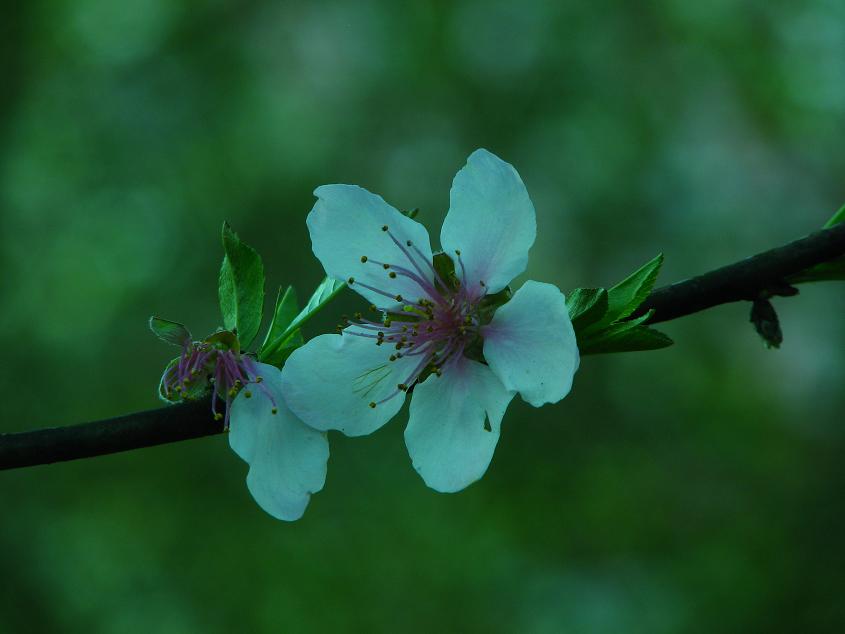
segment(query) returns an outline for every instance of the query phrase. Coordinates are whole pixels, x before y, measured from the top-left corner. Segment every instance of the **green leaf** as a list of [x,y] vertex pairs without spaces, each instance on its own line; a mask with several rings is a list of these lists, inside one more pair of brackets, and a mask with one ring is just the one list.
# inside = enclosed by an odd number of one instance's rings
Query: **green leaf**
[[[814,266],[799,273],[788,277],[786,281],[791,284],[825,281],[845,281],[845,257],[840,257],[824,263]],[[845,206],[843,206],[833,215],[823,227],[823,229],[828,229],[838,224],[845,222]]]
[[600,328],[590,328],[586,329],[579,340],[579,349],[581,349],[583,342],[584,347],[589,347],[603,340],[626,332],[642,324],[650,318],[654,311],[649,311],[648,313],[637,318],[605,325]]
[[272,320],[264,341],[262,345],[262,350],[270,342],[274,340],[284,332],[296,316],[299,310],[297,296],[293,286],[288,286],[287,289],[279,288]]
[[269,346],[278,339],[283,338],[285,332],[296,317],[299,310],[298,302],[294,286],[289,286],[283,291],[281,286],[279,289],[273,319],[261,348],[259,355],[262,362],[278,365],[282,365],[291,352],[304,343],[300,328],[294,331],[274,350],[270,350]]
[[303,309],[293,321],[289,329],[293,327],[299,328],[320,310],[340,292],[346,287],[346,282],[334,279],[330,277],[326,277],[317,287]]
[[152,332],[161,340],[172,345],[181,347],[192,340],[191,333],[183,324],[154,316],[149,319],[149,326]]
[[590,325],[603,319],[608,309],[608,292],[602,288],[575,288],[566,299],[567,307],[576,333],[585,329]]
[[654,286],[664,259],[663,253],[658,255],[622,281],[608,290],[608,307],[605,317],[600,323],[606,325],[625,318],[633,313],[648,296]]
[[793,284],[824,281],[845,281],[845,257],[841,257],[834,260],[821,264],[815,266],[802,272],[787,278],[788,283]]
[[296,329],[287,336],[280,340],[276,346],[266,351],[262,351],[259,355],[259,360],[264,363],[275,365],[281,367],[284,363],[290,354],[305,343],[304,337],[300,329]]
[[598,332],[590,334],[585,333],[578,341],[579,351],[581,355],[618,352],[652,350],[663,348],[672,345],[673,341],[665,334],[642,324],[653,315],[653,310],[638,318],[613,324]]
[[581,354],[595,354],[653,350],[667,347],[673,345],[673,340],[663,333],[647,326],[638,326],[616,334],[595,344],[585,351],[581,350]]
[[276,364],[280,363],[297,347],[303,343],[302,335],[298,330],[341,291],[347,286],[345,282],[326,277],[318,286],[308,301],[306,305],[278,336],[265,343],[259,354],[259,360]]
[[219,276],[219,301],[225,329],[237,332],[243,348],[247,348],[258,333],[262,317],[264,296],[264,273],[262,260],[257,252],[239,239],[226,222],[222,229],[222,240],[225,253]]
[[830,228],[840,223],[845,222],[845,206],[844,204],[822,228],[826,229]]

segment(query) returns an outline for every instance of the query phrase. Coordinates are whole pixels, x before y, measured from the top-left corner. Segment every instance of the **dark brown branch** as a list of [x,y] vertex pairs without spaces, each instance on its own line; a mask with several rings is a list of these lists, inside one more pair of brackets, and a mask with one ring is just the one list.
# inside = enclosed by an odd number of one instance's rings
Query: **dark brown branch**
[[[212,418],[209,400],[171,406],[90,423],[18,433],[0,434],[0,469],[8,469],[90,457],[223,433],[223,423]],[[787,278],[813,266],[845,255],[845,223],[697,277],[655,290],[636,313],[641,314],[650,309],[656,310],[651,323],[663,322],[732,302],[757,299],[761,294],[785,294]]]
[[115,418],[69,426],[48,428],[25,432],[0,434],[0,469],[9,469],[97,456],[218,434],[223,432],[223,422],[214,420],[211,414],[210,398],[195,402],[175,405],[126,415]]
[[649,323],[664,322],[708,309],[718,305],[745,300],[753,301],[762,292],[769,292],[773,295],[780,295],[787,286],[787,278],[818,264],[829,261],[845,254],[845,222],[831,228],[814,233],[804,238],[690,279],[657,289],[648,297],[635,314],[640,316],[652,308],[655,312]]

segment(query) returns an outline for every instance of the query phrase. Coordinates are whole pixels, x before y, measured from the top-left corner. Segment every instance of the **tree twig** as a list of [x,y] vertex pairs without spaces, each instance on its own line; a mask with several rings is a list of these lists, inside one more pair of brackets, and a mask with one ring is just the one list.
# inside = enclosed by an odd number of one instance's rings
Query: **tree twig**
[[769,291],[776,296],[786,285],[786,278],[845,254],[845,222],[831,228],[817,232],[788,244],[759,254],[690,279],[657,289],[649,296],[632,317],[641,315],[651,309],[656,310],[649,323],[664,322],[708,309],[718,305],[746,300],[753,301],[760,293]]
[[[191,403],[180,404],[89,423],[16,433],[0,434],[0,470],[85,458],[223,433],[223,422],[213,420],[209,399]],[[757,299],[761,293],[780,294],[788,277],[816,265],[845,255],[845,222],[782,246],[690,279],[655,290],[634,315],[640,315],[651,309],[656,310],[649,323],[665,322],[727,303]]]

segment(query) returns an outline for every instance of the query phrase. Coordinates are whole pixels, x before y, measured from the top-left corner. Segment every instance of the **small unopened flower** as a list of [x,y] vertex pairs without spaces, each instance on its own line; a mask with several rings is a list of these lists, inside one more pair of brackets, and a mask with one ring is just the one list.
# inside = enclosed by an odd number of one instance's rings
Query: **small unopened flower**
[[222,420],[229,431],[230,446],[250,467],[247,477],[248,489],[258,504],[268,513],[276,518],[290,521],[299,519],[303,514],[312,494],[322,489],[325,479],[329,451],[326,434],[306,425],[289,410],[281,392],[281,371],[276,367],[258,362],[249,354],[241,352],[237,336],[231,331],[221,331],[202,341],[192,341],[188,332],[183,326],[184,334],[177,339],[161,337],[167,341],[182,346],[182,354],[168,365],[160,384],[160,395],[167,401],[196,400],[211,392],[211,407],[215,420]]
[[[250,355],[241,353],[239,343],[235,333],[228,331],[220,331],[201,341],[186,339],[183,343],[182,354],[171,362],[165,371],[160,384],[160,394],[166,401],[193,400],[205,396],[209,390],[212,395],[211,404],[214,420],[224,420],[224,428],[229,428],[231,403],[242,390],[248,399],[257,388],[271,403],[271,410],[278,410],[276,398],[263,382],[263,378],[258,371],[258,364]],[[223,412],[218,410],[222,401]]]
[[484,475],[496,446],[504,412],[516,392],[534,406],[561,400],[569,391],[579,362],[578,349],[563,295],[554,285],[529,281],[511,296],[508,283],[524,270],[536,232],[535,211],[516,169],[485,150],[477,150],[455,177],[450,196],[450,208],[441,232],[442,254],[433,255],[426,229],[373,194],[355,185],[326,185],[315,190],[318,200],[307,219],[314,252],[330,276],[345,280],[383,317],[368,319],[359,314],[337,334],[319,336],[291,355],[282,374],[283,395],[290,409],[307,424],[319,430],[337,429],[351,436],[368,434],[382,426],[399,411],[407,393],[413,391],[405,440],[414,466],[429,486],[443,492],[458,491]]

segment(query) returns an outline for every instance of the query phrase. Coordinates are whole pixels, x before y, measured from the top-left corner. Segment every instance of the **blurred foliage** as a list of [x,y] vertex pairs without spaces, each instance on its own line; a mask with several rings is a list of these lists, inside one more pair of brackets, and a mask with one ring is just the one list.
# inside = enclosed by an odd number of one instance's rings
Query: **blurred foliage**
[[[607,2],[468,0],[453,2],[330,1],[326,2],[37,0],[5,3],[0,29],[4,77],[0,100],[0,334],[4,432],[76,422],[157,406],[156,383],[170,351],[146,331],[149,314],[173,316],[203,334],[218,326],[216,295],[220,223],[226,218],[264,257],[270,284],[295,284],[302,297],[322,278],[303,223],[317,184],[360,183],[436,229],[446,211],[450,180],[472,149],[485,146],[517,166],[537,207],[539,231],[528,274],[566,288],[607,286],[659,251],[666,253],[662,282],[689,276],[811,232],[845,199],[845,4],[837,0]],[[348,631],[375,632],[840,632],[845,628],[843,520],[844,300],[841,284],[808,285],[799,298],[776,300],[785,335],[781,351],[766,351],[748,323],[747,306],[725,307],[664,326],[678,344],[664,351],[585,358],[570,398],[539,410],[514,403],[488,476],[463,493],[444,497],[426,489],[411,467],[402,442],[403,415],[373,437],[348,439],[334,433],[328,483],[298,524],[276,523],[253,503],[243,482],[246,470],[222,437],[0,474],[0,566],[6,589],[0,596],[0,630],[7,632],[117,632]],[[304,328],[313,337],[359,303],[347,293]]]

